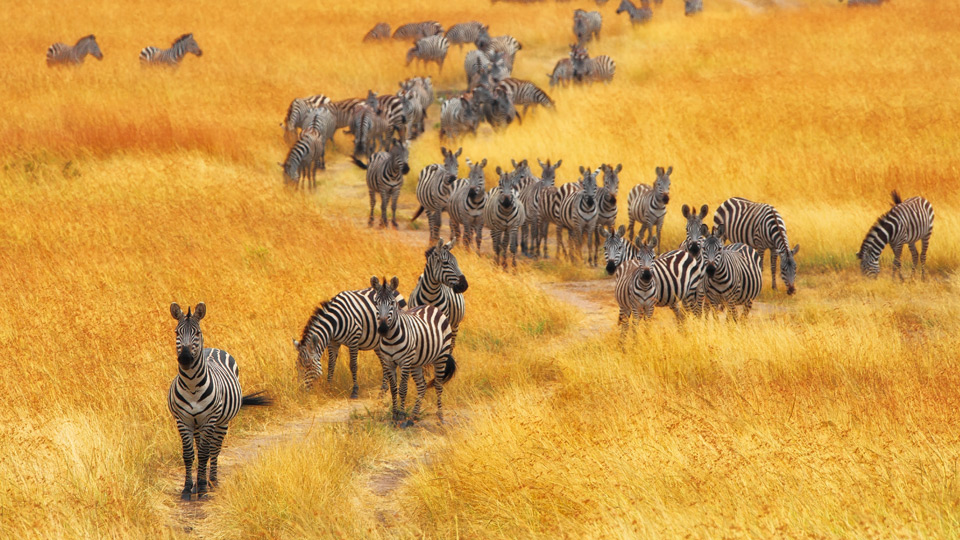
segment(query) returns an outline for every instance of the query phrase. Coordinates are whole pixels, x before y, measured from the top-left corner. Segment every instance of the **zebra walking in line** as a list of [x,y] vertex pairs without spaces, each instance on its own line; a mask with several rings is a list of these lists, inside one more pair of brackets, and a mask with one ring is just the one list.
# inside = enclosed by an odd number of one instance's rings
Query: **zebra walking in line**
[[641,0],[641,7],[638,8],[631,0],[622,0],[616,11],[616,15],[627,11],[631,25],[644,24],[650,21],[653,13],[651,8],[649,0]]
[[652,229],[656,228],[656,236],[662,239],[662,229],[667,205],[669,201],[670,179],[673,169],[672,165],[665,170],[662,166],[656,168],[657,177],[652,187],[645,184],[640,184],[632,188],[628,196],[628,226],[630,238],[634,238],[634,222],[639,222],[641,226],[639,233],[641,237],[647,232],[647,239],[655,234]]
[[60,42],[55,43],[48,48],[46,54],[46,62],[49,68],[56,65],[79,65],[83,64],[87,54],[94,56],[97,60],[102,60],[103,55],[96,41],[96,37],[92,34],[83,37],[78,40],[74,46],[70,46],[64,43]]
[[686,16],[690,16],[700,12],[703,10],[702,0],[684,0],[684,11]]
[[541,89],[529,81],[509,77],[497,82],[495,88],[502,88],[515,107],[522,105],[524,116],[529,107],[535,105],[540,105],[549,108],[553,108],[554,104],[553,100]]
[[[525,253],[530,254],[534,257],[539,258],[541,253],[541,245],[545,250],[547,228],[549,224],[549,219],[546,215],[549,211],[546,195],[551,189],[555,189],[555,171],[563,161],[559,160],[552,166],[548,158],[546,164],[538,159],[542,172],[541,177],[526,188],[521,190],[521,199],[524,203],[527,214],[527,221],[523,226],[521,243]],[[529,244],[525,244],[529,240]]]
[[431,62],[437,63],[441,74],[443,65],[449,46],[448,40],[443,35],[433,35],[418,40],[412,48],[407,52],[406,61],[407,66],[416,58],[425,64]]
[[311,175],[316,172],[311,169],[315,160],[315,156],[319,143],[311,135],[300,137],[290,150],[284,162],[279,164],[283,172],[285,184],[297,186],[302,179],[306,178],[316,184]]
[[462,49],[463,45],[467,43],[474,43],[479,36],[481,31],[488,31],[489,27],[477,21],[469,21],[471,22],[459,23],[452,26],[446,31],[445,37],[452,44],[456,44]]
[[512,266],[516,269],[516,256],[518,241],[519,229],[525,221],[525,212],[522,204],[519,199],[519,192],[516,179],[513,174],[505,172],[499,166],[495,169],[499,177],[498,186],[490,190],[487,195],[487,203],[484,209],[484,224],[490,229],[495,255],[496,263],[502,265],[503,270],[507,270],[507,251],[509,246],[512,257]]
[[409,153],[407,144],[394,139],[388,151],[381,151],[374,154],[366,166],[357,157],[353,158],[354,163],[367,171],[366,176],[370,199],[370,214],[368,226],[372,227],[374,219],[374,209],[376,202],[376,196],[379,192],[381,199],[381,228],[387,227],[387,210],[388,202],[392,207],[392,226],[397,230],[396,212],[397,202],[404,180],[404,175],[410,171],[408,160]]
[[479,111],[469,99],[462,97],[456,97],[443,102],[441,106],[441,125],[439,133],[440,140],[449,139],[458,139],[462,134],[469,133],[476,133],[480,119],[480,115]]
[[405,24],[397,28],[393,35],[393,39],[398,40],[407,40],[415,42],[423,38],[435,35],[441,35],[445,32],[442,26],[438,21],[424,21],[426,22],[411,23]]
[[375,25],[364,37],[362,41],[364,42],[382,40],[390,38],[391,28],[389,24],[384,22],[380,22]]
[[416,190],[417,199],[420,204],[411,221],[416,220],[425,209],[428,216],[430,232],[430,243],[434,242],[439,238],[442,221],[442,213],[446,209],[459,173],[458,158],[462,152],[462,147],[455,152],[442,147],[441,151],[444,158],[444,164],[430,164],[423,168],[420,173]]
[[[312,390],[315,381],[323,375],[322,357],[324,350],[328,351],[327,383],[331,382],[341,346],[348,346],[353,384],[350,399],[357,399],[359,390],[357,375],[358,368],[357,359],[360,351],[374,351],[379,356],[379,336],[377,329],[373,288],[361,290],[342,291],[316,309],[305,326],[299,341],[294,338],[293,343],[298,352],[297,369],[299,379],[306,391]],[[405,299],[397,293],[398,306],[404,308],[407,304]],[[380,391],[385,391],[387,381],[384,373]]]
[[738,320],[736,306],[743,305],[742,317],[746,318],[751,310],[753,301],[760,293],[762,286],[762,262],[759,254],[751,247],[741,243],[723,245],[724,225],[716,225],[712,234],[703,239],[701,251],[704,268],[703,280],[707,306],[723,309],[729,306],[731,319]]
[[[880,273],[879,258],[885,246],[889,243],[894,255],[893,276],[899,275],[902,282],[901,257],[903,246],[908,245],[912,256],[914,276],[919,261],[921,272],[921,279],[925,281],[925,267],[926,255],[932,231],[934,216],[932,205],[925,198],[917,196],[902,201],[897,191],[892,191],[893,207],[878,219],[868,232],[857,254],[863,274],[874,279]],[[916,243],[919,239],[921,243],[921,250],[918,255]]]
[[769,204],[757,203],[736,196],[725,201],[718,207],[714,216],[714,226],[723,225],[723,237],[730,242],[746,244],[757,251],[762,265],[765,251],[769,249],[771,254],[771,289],[776,290],[776,278],[777,260],[779,255],[781,277],[787,289],[788,296],[794,294],[797,268],[795,257],[799,249],[799,243],[792,249],[790,248],[783,219],[777,210]]
[[468,179],[458,179],[448,203],[447,209],[450,223],[451,236],[455,242],[461,237],[460,227],[462,223],[464,230],[465,247],[469,252],[474,231],[476,235],[476,248],[478,253],[480,252],[484,219],[484,210],[487,198],[485,187],[483,169],[487,163],[487,159],[475,164],[466,159],[469,170]]
[[318,94],[304,98],[295,98],[290,104],[286,113],[284,122],[280,126],[284,128],[284,139],[287,144],[292,146],[296,141],[298,137],[297,129],[303,129],[309,116],[315,109],[324,107],[330,103],[330,99],[322,94]]
[[589,12],[579,9],[574,12],[574,21],[573,30],[579,45],[584,45],[595,37],[599,41],[602,24],[602,15],[597,11],[591,11]]
[[140,51],[139,58],[141,65],[165,65],[177,67],[182,59],[187,53],[191,53],[199,57],[203,54],[192,33],[184,34],[177,38],[169,49],[161,49],[157,47],[150,46],[146,47]]
[[[377,327],[380,338],[380,356],[383,370],[387,377],[391,393],[393,417],[398,420],[404,412],[408,377],[413,376],[417,389],[417,397],[411,416],[416,419],[420,412],[420,407],[428,385],[435,387],[437,395],[437,414],[439,422],[443,424],[442,399],[443,385],[449,382],[456,370],[456,363],[452,354],[452,335],[448,319],[440,309],[430,305],[425,305],[407,310],[401,310],[396,299],[399,280],[394,276],[390,282],[382,284],[373,276],[370,283],[375,291],[375,302],[377,310]],[[435,378],[429,383],[425,382],[423,367],[434,366]],[[397,371],[399,371],[399,409],[397,402]]]
[[[268,406],[272,402],[261,392],[243,396],[239,381],[239,370],[235,359],[226,351],[214,348],[205,348],[199,323],[205,315],[205,303],[199,303],[193,312],[184,313],[175,301],[170,308],[171,316],[178,321],[176,328],[176,341],[178,373],[171,384],[168,395],[168,407],[174,418],[182,441],[182,452],[185,469],[185,479],[181,500],[189,501],[195,487],[198,499],[203,498],[209,488],[216,487],[218,471],[217,461],[229,423],[244,406]],[[197,482],[193,481],[192,468],[196,449],[197,460]],[[209,461],[209,482],[206,474]]]
[[456,244],[456,240],[446,243],[440,237],[435,245],[426,251],[426,266],[410,296],[410,306],[432,305],[442,311],[447,317],[451,330],[451,349],[455,347],[459,327],[463,320],[465,305],[463,294],[468,288],[468,281],[459,268],[458,261],[451,251]]
[[578,83],[602,81],[609,83],[613,79],[616,67],[614,62],[608,55],[600,55],[594,58],[590,58],[585,48],[579,45],[571,45],[571,59],[573,67],[573,80]]
[[613,229],[616,225],[618,210],[619,173],[622,169],[622,164],[618,164],[616,168],[608,164],[602,164],[600,169],[604,172],[603,186],[597,189],[597,220],[594,232],[594,242],[591,263],[595,267],[598,263],[598,254],[601,244],[602,231],[606,228]]
[[[582,177],[580,182],[581,187],[561,199],[557,216],[557,228],[558,246],[562,243],[561,237],[563,229],[567,229],[571,248],[568,255],[571,261],[584,259],[582,250],[584,235],[587,239],[589,264],[593,252],[594,234],[598,218],[597,191],[596,177],[598,172],[581,166],[580,170]],[[574,258],[574,249],[576,254]]]
[[565,87],[568,86],[573,79],[574,73],[573,63],[570,57],[560,59],[556,64],[551,74],[548,74],[550,87],[560,84]]

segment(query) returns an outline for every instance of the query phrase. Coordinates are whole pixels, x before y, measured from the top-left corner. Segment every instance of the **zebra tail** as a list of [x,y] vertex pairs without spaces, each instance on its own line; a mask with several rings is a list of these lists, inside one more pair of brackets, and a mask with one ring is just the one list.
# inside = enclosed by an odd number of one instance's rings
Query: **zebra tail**
[[893,204],[896,205],[901,204],[902,202],[901,198],[897,190],[893,190],[891,194],[893,200]]
[[421,204],[411,219],[411,222],[416,220],[422,213],[425,209]]
[[252,406],[269,406],[273,404],[273,400],[269,396],[265,395],[265,391],[260,391],[242,397],[241,403],[241,407]]
[[366,170],[368,167],[368,165],[359,160],[356,156],[352,156],[352,160],[356,165],[362,169]]
[[[452,354],[448,354],[443,362],[445,367],[444,372],[444,377],[439,381],[444,384],[445,384],[451,380],[456,372],[457,366]],[[432,386],[436,379],[435,379],[429,383],[428,387]]]

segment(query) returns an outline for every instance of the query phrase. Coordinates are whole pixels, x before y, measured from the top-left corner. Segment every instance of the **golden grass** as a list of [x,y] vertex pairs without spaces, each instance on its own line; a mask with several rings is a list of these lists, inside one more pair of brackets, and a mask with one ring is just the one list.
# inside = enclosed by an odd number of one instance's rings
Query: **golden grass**
[[[718,0],[690,20],[670,1],[647,27],[633,29],[606,4],[603,38],[590,52],[611,55],[619,66],[613,85],[547,90],[558,104],[555,115],[540,109],[499,135],[486,130],[463,141],[465,156],[490,159],[489,172],[513,158],[564,158],[558,181],[572,181],[579,164],[623,163],[621,201],[634,183],[652,181],[654,166],[675,166],[664,245],[682,240],[681,203],[715,205],[734,194],[775,204],[786,220],[791,242],[802,244],[797,297],[763,291],[763,305],[745,325],[693,320],[682,330],[662,311],[620,350],[612,327],[582,340],[576,332],[591,323],[537,289],[542,280],[597,278],[597,272],[555,262],[527,265],[507,276],[492,266],[487,238],[484,256],[458,255],[472,286],[457,355],[461,370],[443,398],[460,419],[440,434],[390,429],[381,403],[346,426],[323,428],[229,468],[199,533],[211,537],[620,537],[693,536],[956,537],[958,372],[952,361],[957,338],[958,190],[957,5],[897,2],[875,9],[847,9],[827,0],[799,7],[755,12],[734,1]],[[325,402],[345,401],[349,375],[342,359],[332,386],[308,397],[296,392],[290,338],[298,335],[314,304],[342,289],[364,287],[372,274],[397,274],[409,292],[424,258],[403,233],[367,232],[363,172],[344,165],[348,138],[340,134],[317,193],[303,196],[283,189],[277,165],[285,152],[278,123],[292,97],[321,92],[337,99],[390,90],[417,70],[401,65],[407,43],[359,44],[360,37],[376,22],[483,20],[524,42],[514,73],[547,88],[545,75],[566,52],[574,4],[310,3],[266,7],[97,2],[70,7],[44,0],[7,7],[0,52],[5,114],[0,116],[0,202],[4,207],[0,341],[8,359],[0,365],[0,390],[10,403],[0,410],[0,530],[2,537],[158,537],[184,534],[175,521],[181,468],[179,442],[164,401],[175,370],[169,302],[207,302],[206,341],[237,356],[245,390],[268,389],[279,401],[271,410],[244,411],[232,425],[225,447]],[[937,210],[927,284],[890,282],[888,253],[879,281],[861,280],[853,255],[872,222],[888,208],[890,190],[926,196]],[[432,455],[389,499],[404,508],[391,529],[378,519],[366,479],[380,462],[415,452],[418,444]],[[140,69],[137,52],[192,30],[205,55],[187,58],[177,71]],[[43,58],[47,45],[95,32],[105,57],[76,69],[46,69]],[[428,67],[441,91],[462,87],[462,51],[452,48],[442,75]],[[411,148],[413,171],[440,158],[433,128]],[[361,393],[374,396],[380,373],[373,355],[361,355]],[[416,175],[411,174],[401,200],[408,217]],[[427,397],[425,423],[433,422],[433,398]]]

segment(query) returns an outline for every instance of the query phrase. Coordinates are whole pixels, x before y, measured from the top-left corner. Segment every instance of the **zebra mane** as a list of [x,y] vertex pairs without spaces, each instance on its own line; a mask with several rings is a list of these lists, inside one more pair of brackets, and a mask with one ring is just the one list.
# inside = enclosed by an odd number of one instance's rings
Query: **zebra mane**
[[92,34],[90,34],[79,39],[76,43],[78,45],[83,42],[87,40],[95,40],[95,36]]
[[892,198],[893,202],[893,205],[897,205],[902,203],[902,200],[897,190],[893,190],[891,193]]
[[302,332],[301,337],[301,342],[307,338],[309,330],[315,321],[319,321],[325,314],[325,311],[329,304],[329,299],[321,302],[319,307],[315,308],[314,312],[308,320]]
[[192,33],[188,33],[182,35],[176,39],[174,40],[173,44],[174,46],[187,39],[192,38]]
[[428,258],[432,255],[436,248],[435,246],[431,246],[425,253],[425,256]]

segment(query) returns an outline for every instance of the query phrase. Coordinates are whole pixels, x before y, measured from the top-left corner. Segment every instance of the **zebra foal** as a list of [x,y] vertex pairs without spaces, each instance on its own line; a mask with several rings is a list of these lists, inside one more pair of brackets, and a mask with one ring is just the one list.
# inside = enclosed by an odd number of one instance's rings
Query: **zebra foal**
[[79,65],[84,63],[85,58],[88,54],[102,61],[103,55],[96,41],[96,37],[92,34],[81,38],[72,46],[59,42],[55,43],[48,48],[46,54],[46,62],[49,67],[60,65]]

